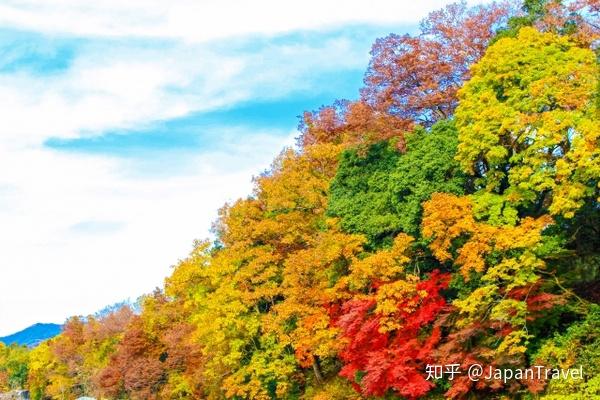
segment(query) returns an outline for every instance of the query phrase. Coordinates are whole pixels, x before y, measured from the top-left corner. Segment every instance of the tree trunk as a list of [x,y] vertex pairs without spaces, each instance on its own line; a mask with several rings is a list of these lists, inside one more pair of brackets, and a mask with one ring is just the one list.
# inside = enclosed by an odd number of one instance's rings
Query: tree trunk
[[314,359],[312,366],[313,366],[313,370],[315,374],[316,379],[318,382],[318,383],[322,384],[324,380],[321,370],[319,362],[318,357],[315,356]]

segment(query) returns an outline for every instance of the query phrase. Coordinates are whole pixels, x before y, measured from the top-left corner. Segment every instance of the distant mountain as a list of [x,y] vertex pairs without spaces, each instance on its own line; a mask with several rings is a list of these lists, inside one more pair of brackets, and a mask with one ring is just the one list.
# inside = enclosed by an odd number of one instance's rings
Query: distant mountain
[[45,340],[53,337],[59,334],[61,331],[62,326],[57,324],[49,323],[37,323],[21,331],[5,337],[0,337],[0,341],[8,345],[14,343],[21,345],[25,345],[29,347],[33,347]]

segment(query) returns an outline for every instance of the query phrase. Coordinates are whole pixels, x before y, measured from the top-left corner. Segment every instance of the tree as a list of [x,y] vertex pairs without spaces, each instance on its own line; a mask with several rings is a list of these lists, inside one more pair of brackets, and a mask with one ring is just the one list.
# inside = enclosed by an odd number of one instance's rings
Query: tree
[[347,147],[366,146],[381,141],[392,139],[399,150],[403,149],[404,143],[403,139],[404,133],[412,128],[413,123],[376,109],[362,100],[352,102],[346,101],[336,101],[332,106],[323,106],[319,110],[311,112],[304,112],[299,128],[302,133],[298,140],[301,149],[316,144],[332,143]]
[[545,366],[549,368],[557,368],[564,369],[581,367],[584,376],[580,379],[555,379],[548,382],[544,379],[542,383],[548,385],[546,392],[547,396],[542,396],[542,399],[558,398],[561,394],[564,398],[580,396],[588,398],[593,398],[600,395],[600,305],[592,304],[588,309],[586,315],[581,321],[577,321],[561,333],[557,332],[553,337],[545,341],[533,357],[536,364]]
[[428,127],[439,120],[451,117],[457,104],[456,92],[469,76],[469,66],[481,57],[488,43],[498,28],[502,27],[510,12],[508,5],[494,3],[489,5],[470,8],[463,1],[448,6],[442,10],[431,13],[421,24],[421,33],[416,36],[392,34],[384,38],[377,39],[371,50],[371,60],[364,78],[365,85],[361,90],[361,98],[357,102],[339,101],[330,106],[325,106],[314,112],[305,112],[300,125],[301,136],[297,142],[302,146],[320,143],[332,143],[350,146],[362,145],[367,146],[382,141],[392,139],[399,150],[403,150],[405,132],[411,131],[416,123]]
[[[545,280],[544,273],[547,266],[546,259],[552,259],[560,250],[552,237],[542,234],[553,222],[547,214],[535,219],[531,217],[523,218],[516,226],[508,225],[495,226],[483,221],[477,221],[474,215],[473,204],[470,198],[438,193],[425,203],[422,227],[424,237],[430,241],[430,249],[439,262],[449,265],[459,273],[455,275],[450,287],[455,290],[451,322],[444,327],[449,333],[438,348],[438,359],[440,363],[460,363],[464,369],[475,363],[482,365],[510,365],[514,367],[524,367],[526,363],[525,355],[534,336],[531,324],[564,300],[564,296],[554,295],[552,283]],[[454,382],[447,395],[451,397],[458,397],[473,389],[473,383],[462,377]],[[502,382],[487,382],[491,388],[496,390],[502,387]],[[518,386],[512,384],[508,389],[517,390]]]
[[460,104],[455,115],[459,132],[458,160],[465,171],[478,176],[478,213],[498,222],[503,221],[514,223],[518,215],[539,215],[547,209],[551,214],[571,217],[587,198],[598,195],[598,185],[600,174],[600,151],[598,145],[600,134],[600,121],[595,99],[598,83],[598,65],[592,50],[579,48],[568,38],[549,33],[541,33],[531,28],[522,28],[517,38],[503,38],[491,46],[483,59],[473,67],[473,76],[459,93]]
[[435,327],[426,334],[422,334],[423,330],[432,323],[446,304],[439,292],[448,284],[448,275],[434,271],[428,279],[422,281],[413,275],[379,286],[376,293],[372,296],[350,300],[343,305],[337,324],[342,330],[342,337],[346,339],[347,345],[339,355],[345,364],[339,374],[354,382],[357,388],[366,396],[384,396],[389,390],[408,398],[416,398],[425,394],[435,385],[427,380],[424,375],[425,365],[433,360],[432,348],[436,345],[440,337],[440,329]]
[[393,206],[393,196],[390,189],[391,172],[395,170],[401,155],[390,142],[380,142],[370,146],[365,154],[361,154],[357,149],[347,150],[341,156],[339,169],[331,184],[328,211],[329,215],[340,218],[341,226],[346,232],[366,234],[372,243],[377,243],[389,236],[399,232],[401,224],[400,217]]
[[29,354],[26,347],[13,344],[6,346],[4,343],[0,342],[0,391],[7,391],[15,389],[22,389],[26,388],[29,365]]
[[442,10],[431,13],[421,24],[421,35],[414,37],[408,35],[400,36],[393,34],[381,39],[377,39],[371,51],[372,58],[364,80],[365,86],[361,91],[362,99],[374,109],[396,117],[402,120],[427,126],[433,125],[437,121],[451,117],[457,104],[457,91],[469,77],[469,66],[480,58],[485,51],[488,42],[494,37],[496,29],[501,26],[508,13],[508,6],[494,3],[490,5],[468,8],[465,1],[447,6]]
[[341,226],[346,232],[366,234],[372,245],[379,245],[400,232],[418,235],[422,211],[421,203],[429,199],[433,192],[443,192],[463,194],[466,183],[466,178],[454,159],[458,142],[456,129],[452,121],[440,121],[428,131],[422,128],[417,128],[406,136],[406,153],[399,153],[393,144],[386,141],[371,145],[363,155],[358,149],[344,151],[342,155],[337,173],[331,184],[328,213],[341,219]]

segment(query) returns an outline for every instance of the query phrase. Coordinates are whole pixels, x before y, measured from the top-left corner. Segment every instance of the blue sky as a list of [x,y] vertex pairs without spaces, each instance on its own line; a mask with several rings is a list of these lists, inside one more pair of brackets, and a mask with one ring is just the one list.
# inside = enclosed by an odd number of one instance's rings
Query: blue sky
[[[91,41],[50,40],[43,46],[23,48],[20,55],[14,54],[7,68],[14,70],[29,70],[37,74],[54,74],[66,69],[75,61],[74,54],[88,52],[116,52],[131,51],[132,47],[148,56],[154,57],[163,52],[172,52],[177,61],[185,57],[202,57],[209,53],[211,57],[231,59],[244,58],[249,73],[239,73],[238,78],[248,80],[232,90],[245,89],[238,98],[205,108],[200,104],[179,117],[156,119],[149,118],[134,125],[103,129],[100,133],[93,130],[81,131],[74,137],[51,136],[43,143],[47,147],[56,150],[115,155],[122,157],[145,157],[148,153],[180,150],[192,152],[208,151],[233,140],[227,132],[239,133],[240,130],[268,132],[272,135],[288,135],[297,127],[299,115],[305,110],[311,110],[340,98],[356,98],[362,81],[368,51],[373,40],[394,30],[391,26],[357,25],[315,32],[303,31],[266,37],[253,34],[246,38],[220,39],[209,44],[184,46],[173,40],[160,41],[142,40],[126,43],[121,40]],[[175,85],[163,89],[171,95],[192,96],[210,75],[200,74],[186,87]],[[323,67],[319,60],[329,48],[339,52],[349,51],[349,62],[331,63]],[[297,59],[296,52],[304,53],[309,57],[319,56],[312,61]],[[264,65],[273,70],[262,71]],[[252,82],[257,77],[259,82]]]
[[362,2],[306,1],[302,3],[174,0],[169,2],[149,0],[82,2],[71,0],[5,0],[0,5],[0,108],[2,115],[0,134],[0,253],[0,337],[36,322],[61,322],[69,315],[90,313],[123,299],[134,298],[160,285],[178,259],[185,257],[194,239],[206,238],[220,205],[251,193],[251,177],[263,171],[284,146],[294,145],[298,115],[340,98],[357,98],[372,41],[391,32],[413,32],[419,20],[429,12],[444,5],[446,1],[398,2],[386,1]]

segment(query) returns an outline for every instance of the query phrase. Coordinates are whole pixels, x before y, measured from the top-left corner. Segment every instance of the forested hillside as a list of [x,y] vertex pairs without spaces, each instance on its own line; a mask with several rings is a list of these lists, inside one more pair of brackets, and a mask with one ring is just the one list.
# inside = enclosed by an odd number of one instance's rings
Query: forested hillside
[[[146,296],[139,314],[125,307],[101,317],[69,318],[60,335],[30,350],[0,345],[0,391],[21,387],[29,389],[33,399],[71,399],[85,395],[109,399],[312,399],[317,400],[449,398],[600,399],[600,137],[599,0],[525,0],[523,4],[497,3],[471,8],[460,2],[428,15],[415,36],[393,34],[375,41],[358,101],[341,101],[304,114],[296,147],[283,150],[269,170],[256,177],[252,194],[222,208],[214,225],[216,242],[200,241],[165,281],[164,288]],[[516,370],[536,365],[564,369],[581,367],[582,378],[471,380],[465,373],[471,365]],[[427,365],[457,365],[463,374],[429,377]]]

